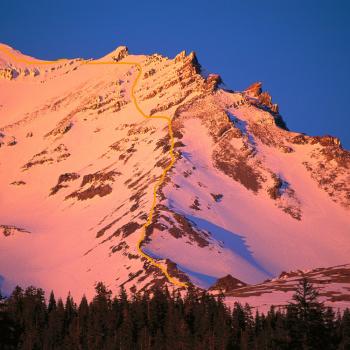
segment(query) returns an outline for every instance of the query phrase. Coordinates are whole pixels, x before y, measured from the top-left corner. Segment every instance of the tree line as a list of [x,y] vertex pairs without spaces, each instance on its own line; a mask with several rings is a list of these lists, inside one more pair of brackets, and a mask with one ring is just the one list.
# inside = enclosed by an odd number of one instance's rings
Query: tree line
[[111,291],[102,283],[96,284],[96,294],[90,302],[84,296],[77,305],[70,294],[65,300],[56,299],[52,291],[47,303],[43,289],[33,287],[23,288],[16,287],[10,296],[0,300],[0,349],[5,350],[19,349],[28,350],[44,349],[85,350],[150,350],[191,350],[286,349],[294,349],[341,350],[350,349],[350,312],[347,308],[343,313],[337,312],[319,302],[317,291],[307,279],[302,279],[291,301],[283,310],[272,307],[266,315],[254,312],[250,306],[235,303],[232,310],[225,305],[223,295],[216,296],[190,287],[186,295],[160,288],[149,293],[135,294],[129,297],[123,287],[118,296],[112,297]]

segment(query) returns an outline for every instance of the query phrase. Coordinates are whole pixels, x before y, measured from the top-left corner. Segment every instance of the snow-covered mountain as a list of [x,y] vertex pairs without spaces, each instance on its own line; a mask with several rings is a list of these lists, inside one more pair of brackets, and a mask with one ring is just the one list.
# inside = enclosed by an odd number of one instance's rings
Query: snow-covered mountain
[[123,285],[132,291],[149,288],[157,284],[171,284],[162,271],[142,256],[137,248],[153,204],[153,190],[170,162],[171,138],[166,120],[157,118],[145,118],[136,107],[131,93],[138,71],[136,64],[102,64],[107,61],[138,63],[143,69],[135,89],[135,98],[143,113],[153,116],[165,115],[171,118],[176,160],[157,192],[154,213],[141,246],[144,253],[153,258],[178,280],[206,288],[228,274],[247,284],[255,284],[276,277],[283,271],[312,269],[349,263],[350,252],[350,152],[342,149],[339,139],[329,136],[313,137],[288,130],[269,94],[257,82],[242,92],[223,89],[219,75],[204,75],[194,53],[181,52],[173,60],[159,55],[130,55],[125,47],[121,47],[99,60],[70,59],[53,62],[40,61],[22,54],[5,45],[0,45],[0,278],[3,290],[8,291],[16,284],[32,284],[55,290],[58,295],[65,295],[69,290],[78,297],[84,294],[91,295],[95,283],[101,280],[114,290]]

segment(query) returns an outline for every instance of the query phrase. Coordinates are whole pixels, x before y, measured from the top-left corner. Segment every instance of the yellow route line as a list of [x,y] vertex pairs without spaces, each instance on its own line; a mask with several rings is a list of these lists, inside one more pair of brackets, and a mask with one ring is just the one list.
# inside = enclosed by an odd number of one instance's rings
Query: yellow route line
[[[138,73],[133,83],[131,90],[131,94],[132,100],[137,110],[144,118],[151,119],[162,119],[167,121],[168,125],[168,130],[170,138],[170,148],[169,152],[170,158],[170,162],[164,170],[161,176],[156,183],[153,189],[153,199],[152,204],[146,223],[144,224],[141,236],[138,241],[136,247],[142,257],[143,257],[152,265],[160,269],[167,278],[170,283],[182,287],[187,287],[186,283],[182,282],[171,276],[169,274],[166,267],[154,260],[153,258],[142,251],[141,246],[146,236],[147,227],[151,225],[157,200],[157,191],[164,181],[168,171],[171,169],[175,162],[174,147],[174,137],[171,123],[171,119],[169,116],[161,115],[148,115],[140,108],[135,95],[135,90],[142,74],[142,66],[137,62],[131,62],[125,61],[121,62],[111,61],[88,61],[84,60],[82,64],[90,64],[99,65],[112,64],[136,66],[138,70]],[[29,60],[25,58],[18,59],[10,50],[0,47],[0,50],[16,61],[19,62],[23,62],[29,64],[36,64],[40,65],[53,64],[61,62],[68,61],[68,59],[59,59],[54,61],[36,60]]]

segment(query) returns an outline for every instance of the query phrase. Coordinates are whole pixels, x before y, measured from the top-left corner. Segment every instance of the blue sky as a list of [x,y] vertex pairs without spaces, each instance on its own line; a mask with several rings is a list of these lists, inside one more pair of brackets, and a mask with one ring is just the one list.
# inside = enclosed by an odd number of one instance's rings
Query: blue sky
[[331,134],[340,137],[344,146],[350,150],[350,115],[348,106],[350,86],[350,0],[295,0],[291,1],[271,0],[221,0],[211,1],[184,0],[170,1],[166,0],[132,1],[106,0],[94,1],[66,0],[54,1],[2,0],[0,4],[0,41],[15,47],[23,52],[42,59],[54,59],[64,57],[99,57],[125,43],[132,53],[159,53],[171,57],[182,50],[195,51],[201,64],[210,72],[219,73],[228,87],[235,90],[243,89],[255,81],[262,81],[265,89],[271,93],[273,100],[279,104],[281,113],[290,129],[314,135]]

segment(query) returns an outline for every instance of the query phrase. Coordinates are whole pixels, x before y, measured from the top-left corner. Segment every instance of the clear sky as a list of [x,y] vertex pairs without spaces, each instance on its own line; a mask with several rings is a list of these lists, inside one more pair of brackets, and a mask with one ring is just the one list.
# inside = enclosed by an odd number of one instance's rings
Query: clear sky
[[344,146],[350,150],[350,0],[344,0],[195,0],[155,0],[143,1],[97,0],[93,1],[67,0],[0,0],[0,41],[36,58],[51,59],[66,57],[100,57],[120,45],[128,45],[130,53],[159,53],[172,57],[184,49],[196,52],[200,62],[209,72],[220,73],[227,87],[238,91],[256,81],[262,81],[264,88],[270,92],[275,102],[279,104],[281,113],[290,129],[313,135],[331,134],[340,137]]

